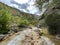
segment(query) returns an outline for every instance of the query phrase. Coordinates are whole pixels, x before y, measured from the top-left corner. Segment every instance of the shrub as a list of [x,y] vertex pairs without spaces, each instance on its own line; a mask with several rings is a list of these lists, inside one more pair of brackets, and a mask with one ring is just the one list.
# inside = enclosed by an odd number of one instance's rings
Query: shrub
[[60,32],[60,14],[55,13],[51,13],[53,14],[48,15],[45,20],[46,23],[49,28],[49,32],[52,34],[59,34]]
[[9,16],[11,16],[8,11],[4,10],[1,10],[0,13],[0,34],[4,34],[8,33],[9,29],[9,25],[11,17]]
[[19,26],[20,28],[28,26],[29,24],[28,20],[22,20],[21,18]]
[[37,21],[35,19],[34,21],[30,21],[30,24],[36,26],[37,25]]

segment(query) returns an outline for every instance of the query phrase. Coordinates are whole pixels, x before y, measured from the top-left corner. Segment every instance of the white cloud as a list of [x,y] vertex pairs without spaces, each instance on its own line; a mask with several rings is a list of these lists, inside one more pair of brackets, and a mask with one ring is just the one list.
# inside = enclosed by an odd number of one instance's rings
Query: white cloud
[[[13,0],[19,4],[26,4],[26,3],[30,6],[27,6],[27,10],[25,9],[19,9],[25,12],[34,14],[34,13],[38,12],[38,9],[34,6],[35,2],[34,4],[35,0]],[[29,12],[26,11],[29,10]]]
[[[0,0],[2,2],[12,7],[16,8],[20,10],[28,13],[37,14],[36,12],[38,12],[38,10],[34,5],[35,0]],[[23,9],[18,7],[20,6],[20,7],[22,6],[11,3],[11,1],[14,1],[18,4],[22,4],[20,5],[28,3],[26,4],[30,5],[25,8]],[[27,11],[28,9],[29,11],[30,12]]]
[[30,10],[30,13],[34,13],[38,10],[33,6],[30,6],[26,9]]
[[19,7],[15,4],[12,4],[8,5],[13,7],[17,8]]
[[20,3],[21,4],[26,3],[30,0],[13,0],[16,2]]
[[35,0],[30,0],[28,3],[28,4],[32,5],[36,4],[35,3],[34,4]]
[[9,4],[11,0],[7,1],[9,0],[0,0],[0,2],[2,2],[6,4],[8,3]]

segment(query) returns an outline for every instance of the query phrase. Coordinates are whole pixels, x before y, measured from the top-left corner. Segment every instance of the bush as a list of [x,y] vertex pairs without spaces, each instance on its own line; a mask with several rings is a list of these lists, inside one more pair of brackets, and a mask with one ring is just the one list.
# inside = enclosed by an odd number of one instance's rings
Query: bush
[[30,21],[30,24],[36,26],[37,25],[37,21],[35,19],[34,21]]
[[11,16],[8,11],[4,10],[1,10],[0,13],[0,34],[4,34],[8,33],[9,29],[9,25],[11,17],[10,19],[10,15]]
[[21,18],[20,23],[18,26],[21,28],[24,27],[29,26],[29,24],[28,20],[22,20]]
[[52,34],[56,34],[55,35],[60,33],[60,14],[55,13],[51,13],[53,14],[48,15],[45,20],[46,23],[49,28],[49,32]]

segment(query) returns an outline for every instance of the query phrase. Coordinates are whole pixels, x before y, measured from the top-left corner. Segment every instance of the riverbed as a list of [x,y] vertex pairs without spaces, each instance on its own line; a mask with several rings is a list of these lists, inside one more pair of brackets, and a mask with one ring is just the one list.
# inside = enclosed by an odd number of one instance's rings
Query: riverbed
[[[36,34],[36,31],[34,31],[39,29],[36,27],[34,27],[31,29],[28,28],[26,29],[21,32],[19,32],[10,37],[5,40],[6,41],[1,42],[1,45],[55,45],[50,39],[45,36],[41,35],[43,36],[39,36],[37,32]],[[40,28],[39,30],[41,30]]]

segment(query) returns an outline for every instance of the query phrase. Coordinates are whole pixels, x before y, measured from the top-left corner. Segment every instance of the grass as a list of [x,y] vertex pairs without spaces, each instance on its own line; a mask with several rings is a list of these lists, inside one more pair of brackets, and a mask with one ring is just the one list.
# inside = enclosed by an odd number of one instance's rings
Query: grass
[[47,30],[47,28],[42,28],[42,30],[43,34],[49,38],[49,39],[55,43],[55,45],[60,45],[60,40],[56,39],[56,37],[52,35],[49,34]]

